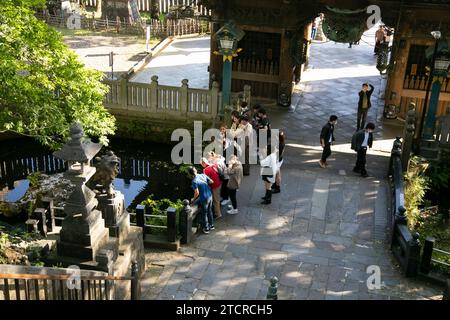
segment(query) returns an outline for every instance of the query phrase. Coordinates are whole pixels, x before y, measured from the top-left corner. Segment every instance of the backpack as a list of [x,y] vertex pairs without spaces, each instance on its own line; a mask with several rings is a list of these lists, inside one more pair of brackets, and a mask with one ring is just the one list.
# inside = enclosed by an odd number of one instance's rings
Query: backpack
[[216,165],[213,167],[216,168],[217,174],[218,172],[219,178],[222,182],[223,181],[225,180],[225,176],[224,169],[222,166]]
[[357,136],[360,131],[358,131],[354,133],[352,137],[351,144],[351,149],[355,151],[357,151]]

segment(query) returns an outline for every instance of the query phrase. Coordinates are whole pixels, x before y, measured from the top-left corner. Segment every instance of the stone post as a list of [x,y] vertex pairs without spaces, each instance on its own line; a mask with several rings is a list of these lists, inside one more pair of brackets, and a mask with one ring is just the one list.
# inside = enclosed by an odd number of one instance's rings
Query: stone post
[[169,207],[166,212],[167,216],[167,232],[168,242],[175,242],[177,237],[176,215],[177,210],[175,208]]
[[443,293],[443,299],[441,300],[448,300],[446,301],[450,300],[450,279],[447,279],[446,284],[446,286]]
[[140,274],[138,265],[137,261],[133,261],[131,271],[131,275],[132,279],[131,282],[131,300],[140,300],[141,293],[140,278]]
[[190,108],[188,98],[188,90],[189,88],[188,79],[183,79],[182,81],[182,85],[180,91],[180,108],[181,116],[185,117],[188,113],[190,110]]
[[417,276],[419,270],[420,262],[420,247],[419,234],[416,232],[412,234],[412,239],[409,241],[408,246],[407,263],[405,272],[405,276],[408,277],[413,277]]
[[[145,215],[146,209],[144,205],[137,205],[136,210],[136,225],[139,227],[143,228],[144,232],[145,226]],[[145,235],[145,232],[144,233]]]
[[191,240],[192,220],[190,219],[192,210],[190,206],[189,200],[184,199],[186,200],[183,200],[183,207],[180,214],[179,219],[180,230],[181,236],[181,244],[188,244],[192,241]]
[[120,79],[120,98],[119,102],[123,110],[127,110],[128,108],[128,91],[127,84],[128,86],[128,81],[125,76]]
[[156,112],[158,108],[158,76],[155,75],[151,77],[151,79],[152,81],[150,85],[150,112]]
[[278,291],[278,278],[275,276],[273,276],[270,281],[270,285],[269,286],[267,295],[267,299],[272,300],[278,300],[277,289]]
[[219,100],[220,87],[219,83],[217,81],[213,81],[211,91],[210,89],[211,95],[211,103],[210,105],[212,118],[214,119],[217,117],[219,108],[220,106],[220,98]]
[[409,111],[407,113],[404,135],[402,158],[402,167],[403,171],[407,171],[409,163],[410,156],[412,149],[415,132],[416,114],[416,107],[414,103],[410,103],[409,107]]
[[32,214],[31,218],[37,220],[38,222],[38,226],[37,224],[38,230],[42,236],[46,237],[47,235],[47,223],[46,212],[47,210],[43,208],[37,208]]
[[54,208],[53,199],[45,197],[44,196],[41,200],[43,208],[47,209],[46,210],[46,214],[47,224],[46,222],[47,227],[47,231],[50,232],[54,231],[55,227],[55,219]]
[[435,239],[431,237],[427,237],[425,241],[421,261],[420,271],[425,274],[428,274],[430,271],[432,255]]

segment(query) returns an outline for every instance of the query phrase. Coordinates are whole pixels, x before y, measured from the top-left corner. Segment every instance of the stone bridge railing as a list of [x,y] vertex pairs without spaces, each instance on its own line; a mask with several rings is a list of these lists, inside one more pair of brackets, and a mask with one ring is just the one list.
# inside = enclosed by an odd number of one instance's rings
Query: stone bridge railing
[[180,87],[161,85],[158,84],[158,76],[153,76],[150,84],[130,82],[123,78],[119,80],[105,80],[104,82],[110,89],[104,102],[105,107],[115,115],[120,117],[143,118],[143,117],[158,120],[179,120],[183,121],[196,120],[200,120],[213,122],[216,118],[218,114],[222,96],[217,82],[213,82],[211,90],[189,88],[188,80],[184,79]]

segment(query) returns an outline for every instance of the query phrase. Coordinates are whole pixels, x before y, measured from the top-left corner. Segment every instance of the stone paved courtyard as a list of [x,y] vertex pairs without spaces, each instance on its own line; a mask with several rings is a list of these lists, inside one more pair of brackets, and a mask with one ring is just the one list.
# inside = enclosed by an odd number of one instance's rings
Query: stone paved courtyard
[[[101,71],[111,77],[111,68],[109,64],[109,53],[114,51],[114,72],[116,77],[126,72],[144,58],[147,56],[145,40],[141,37],[130,35],[107,34],[103,35],[100,33],[91,33],[87,35],[78,35],[70,31],[64,30],[65,34],[64,39],[65,43],[78,55],[80,60],[88,67]],[[152,39],[150,48],[158,42]]]
[[189,86],[193,88],[207,89],[209,85],[209,75],[208,68],[210,60],[210,36],[203,36],[201,37],[185,37],[176,39],[163,51],[155,57],[139,72],[131,79],[133,82],[150,83],[152,75],[158,75],[159,84],[180,87],[182,79],[189,79]]
[[[147,250],[146,259],[148,268],[141,284],[145,299],[265,299],[270,278],[275,275],[280,279],[278,294],[280,299],[442,299],[442,290],[426,283],[408,279],[401,274],[392,257],[386,240],[389,222],[387,214],[389,200],[386,176],[392,139],[402,131],[402,123],[396,120],[386,121],[382,119],[383,82],[374,66],[373,48],[363,42],[349,50],[345,44],[313,44],[309,70],[303,74],[302,81],[296,88],[292,108],[273,107],[268,110],[273,126],[286,128],[287,142],[281,194],[274,194],[270,206],[259,205],[263,190],[258,167],[251,167],[251,177],[246,177],[238,193],[239,215],[228,216],[216,222],[216,230],[207,235],[200,235],[192,245],[183,247],[177,253]],[[351,172],[356,157],[349,147],[351,136],[355,130],[357,94],[365,80],[373,83],[375,88],[369,120],[377,123],[376,143],[368,156],[369,178],[361,178]],[[336,141],[328,170],[318,167],[321,150],[319,142],[320,129],[331,113],[340,116],[336,130]],[[381,290],[369,290],[366,281],[369,276],[366,271],[371,264],[381,268]]]

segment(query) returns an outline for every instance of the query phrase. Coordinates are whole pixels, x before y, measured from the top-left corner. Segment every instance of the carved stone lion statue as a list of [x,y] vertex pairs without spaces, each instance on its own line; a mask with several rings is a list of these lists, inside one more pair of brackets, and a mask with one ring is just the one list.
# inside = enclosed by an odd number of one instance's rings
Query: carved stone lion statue
[[108,197],[112,197],[115,195],[115,191],[112,185],[112,183],[117,176],[119,172],[119,167],[120,159],[111,151],[101,157],[97,157],[94,159],[98,162],[95,164],[96,172],[89,182],[89,187],[94,186],[94,188],[101,184],[101,193],[107,193]]

